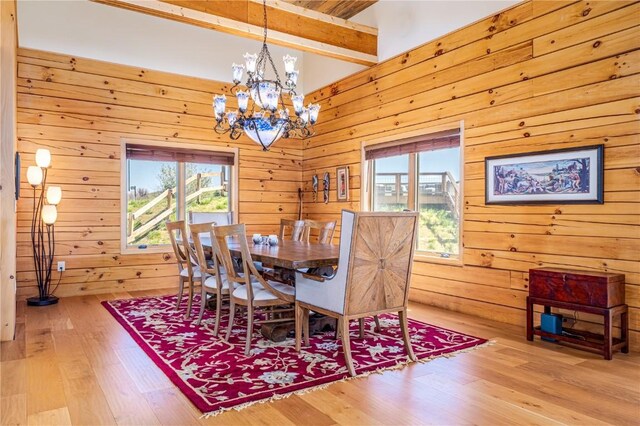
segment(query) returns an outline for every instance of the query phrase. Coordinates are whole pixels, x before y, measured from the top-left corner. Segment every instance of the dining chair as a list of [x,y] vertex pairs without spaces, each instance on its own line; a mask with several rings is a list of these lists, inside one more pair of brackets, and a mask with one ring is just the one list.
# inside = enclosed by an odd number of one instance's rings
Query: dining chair
[[287,239],[295,241],[301,241],[302,239],[305,228],[305,222],[302,220],[280,219],[280,226],[279,239],[284,240],[286,235],[288,237]]
[[188,214],[189,224],[195,224],[210,223],[215,222],[215,224],[219,226],[224,225],[228,225],[233,223],[233,212],[197,212],[189,211]]
[[207,302],[207,295],[211,295],[215,296],[216,304],[216,313],[214,331],[214,335],[218,335],[223,297],[229,295],[229,284],[227,279],[226,272],[220,263],[219,254],[214,248],[210,262],[207,258],[203,242],[209,242],[213,239],[212,228],[215,224],[215,222],[200,224],[192,224],[190,227],[191,237],[199,268],[202,274],[201,287],[201,304],[198,318],[197,325],[201,324],[202,319]]
[[179,309],[183,295],[185,282],[189,282],[189,298],[185,318],[189,318],[191,314],[191,309],[194,292],[194,287],[196,282],[201,283],[202,279],[201,273],[191,247],[188,240],[188,235],[185,220],[166,222],[166,226],[178,265],[179,271],[179,289],[177,299],[176,309]]
[[342,216],[338,267],[335,275],[331,278],[315,276],[300,273],[296,273],[296,350],[300,351],[302,335],[306,346],[309,346],[309,310],[337,318],[347,367],[350,374],[355,375],[350,347],[349,320],[362,318],[389,312],[397,312],[403,336],[405,349],[410,360],[415,360],[409,337],[407,315],[408,294],[415,243],[418,213],[384,212],[354,212],[343,209]]
[[[249,251],[244,224],[213,227],[213,235],[223,264],[226,271],[230,289],[230,311],[228,327],[225,340],[229,340],[233,326],[237,306],[244,306],[247,310],[247,332],[245,350],[245,355],[249,355],[254,322],[258,324],[291,321],[291,318],[275,318],[276,314],[293,311],[290,309],[274,309],[272,308],[293,304],[295,300],[295,288],[286,284],[264,279],[258,272],[253,262]],[[233,266],[232,256],[227,242],[231,239],[240,246],[240,260],[243,272],[238,272]],[[254,320],[256,309],[261,310],[265,308],[271,308],[264,313],[268,319]]]
[[333,237],[335,232],[336,221],[320,221],[310,220],[306,219],[308,220],[304,220],[305,225],[302,240],[303,241],[309,242],[312,231],[318,231],[318,237],[317,242],[321,244],[332,244]]

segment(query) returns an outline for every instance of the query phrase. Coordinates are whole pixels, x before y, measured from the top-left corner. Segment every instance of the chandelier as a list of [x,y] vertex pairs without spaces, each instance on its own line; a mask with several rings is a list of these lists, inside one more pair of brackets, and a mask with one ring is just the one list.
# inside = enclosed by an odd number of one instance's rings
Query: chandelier
[[[234,111],[226,111],[226,95],[214,95],[213,106],[216,122],[214,129],[219,135],[229,132],[231,140],[236,140],[244,133],[252,140],[261,146],[266,152],[272,144],[281,138],[306,139],[314,134],[313,126],[317,121],[320,105],[314,103],[304,107],[304,96],[295,92],[299,71],[294,69],[297,58],[287,55],[283,57],[286,79],[283,86],[267,46],[267,15],[266,0],[263,2],[264,20],[264,35],[262,48],[259,54],[244,54],[245,65],[232,63],[233,86],[229,91],[236,97],[238,109]],[[290,97],[295,116],[291,116],[283,98],[284,92]],[[240,85],[245,69],[247,77],[244,90]],[[268,78],[267,71],[268,66],[273,76]]]

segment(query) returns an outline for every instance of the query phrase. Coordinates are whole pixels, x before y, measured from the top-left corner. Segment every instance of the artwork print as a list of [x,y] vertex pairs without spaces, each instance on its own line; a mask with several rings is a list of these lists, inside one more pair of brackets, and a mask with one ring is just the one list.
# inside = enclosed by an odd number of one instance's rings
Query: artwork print
[[603,145],[506,156],[485,158],[486,178],[486,204],[531,204],[554,203],[603,203]]
[[336,172],[337,190],[337,199],[340,201],[347,201],[349,197],[349,170],[346,166],[344,167],[338,167]]

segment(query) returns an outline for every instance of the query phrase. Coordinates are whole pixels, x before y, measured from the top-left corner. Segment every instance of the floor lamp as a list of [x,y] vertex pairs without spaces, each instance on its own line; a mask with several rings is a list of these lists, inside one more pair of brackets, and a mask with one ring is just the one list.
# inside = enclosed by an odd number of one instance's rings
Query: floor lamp
[[34,268],[38,287],[39,295],[27,298],[27,304],[31,306],[44,306],[58,303],[58,298],[51,293],[51,274],[55,251],[55,232],[54,225],[57,218],[57,205],[60,201],[62,196],[61,188],[56,186],[46,187],[47,171],[51,164],[51,155],[48,149],[37,149],[35,157],[37,166],[29,166],[27,170],[27,180],[32,187],[34,196],[31,229],[31,238],[33,249]]

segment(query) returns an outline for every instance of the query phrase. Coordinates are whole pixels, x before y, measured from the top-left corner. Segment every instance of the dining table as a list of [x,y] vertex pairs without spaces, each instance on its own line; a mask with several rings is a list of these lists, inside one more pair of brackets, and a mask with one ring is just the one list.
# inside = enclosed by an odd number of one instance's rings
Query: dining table
[[[252,240],[247,238],[248,249],[254,262],[260,262],[264,265],[274,269],[263,271],[262,275],[267,279],[272,279],[290,284],[295,286],[295,270],[314,268],[319,271],[323,268],[337,266],[339,258],[339,245],[314,243],[289,240],[279,240],[277,245],[272,246],[268,244],[254,244]],[[264,337],[276,342],[280,342],[293,333],[295,323],[292,318],[292,322],[276,324],[262,324],[261,331]],[[322,330],[336,330],[336,320],[325,315],[315,314],[310,317],[309,328],[312,333]],[[238,238],[230,238],[227,243],[232,256],[239,258],[241,254],[241,247]],[[201,242],[205,250],[212,250],[210,236],[201,236]]]
[[[307,268],[315,268],[338,265],[339,257],[339,245],[325,244],[287,240],[279,240],[277,245],[272,246],[268,244],[255,244],[248,238],[248,247],[253,261],[261,262],[266,265],[271,265],[282,269],[291,270],[295,270]],[[228,246],[231,253],[234,256],[240,257],[240,244],[237,238],[233,238],[228,241]],[[211,244],[210,237],[204,235],[201,240],[203,246],[208,249],[211,249]]]

